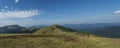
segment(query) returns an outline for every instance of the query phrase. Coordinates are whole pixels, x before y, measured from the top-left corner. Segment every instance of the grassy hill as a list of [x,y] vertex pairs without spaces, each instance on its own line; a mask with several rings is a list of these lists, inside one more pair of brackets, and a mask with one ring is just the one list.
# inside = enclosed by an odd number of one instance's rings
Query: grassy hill
[[32,34],[1,34],[0,37],[0,48],[120,48],[120,39],[106,38],[102,37],[98,37],[92,34],[87,33],[83,32],[77,32],[74,30],[67,28],[66,28],[62,26],[57,25],[54,25],[40,29]]
[[33,34],[46,35],[56,35],[67,34],[69,32],[75,32],[77,31],[67,28],[66,28],[62,26],[57,25],[53,25],[51,26],[47,26],[49,27],[42,28],[39,30],[33,33]]

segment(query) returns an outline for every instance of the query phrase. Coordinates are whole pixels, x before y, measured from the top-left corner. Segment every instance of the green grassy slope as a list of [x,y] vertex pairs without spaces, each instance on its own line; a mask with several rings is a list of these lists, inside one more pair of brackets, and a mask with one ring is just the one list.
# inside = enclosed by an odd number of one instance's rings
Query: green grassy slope
[[116,39],[108,38],[98,37],[91,34],[80,32],[75,32],[74,30],[67,28],[57,25],[53,25],[53,26],[46,27],[39,30],[32,34],[4,34],[0,35],[0,48],[120,48],[120,39]]
[[50,36],[46,35],[14,35],[16,36],[12,35],[14,36],[4,36],[0,37],[0,48],[119,48],[120,46],[120,39],[112,39],[108,38],[94,37],[90,36],[92,37],[78,36],[80,37],[76,36],[63,36],[57,35],[59,36],[54,36],[48,35]]

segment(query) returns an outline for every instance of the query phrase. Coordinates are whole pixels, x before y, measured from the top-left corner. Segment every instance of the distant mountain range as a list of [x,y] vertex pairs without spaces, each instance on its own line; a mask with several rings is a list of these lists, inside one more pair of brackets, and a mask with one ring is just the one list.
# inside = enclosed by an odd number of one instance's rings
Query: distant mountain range
[[101,24],[98,23],[96,24],[75,24],[65,25],[63,26],[68,27],[74,29],[78,31],[83,31],[94,34],[101,36],[108,37],[116,38],[120,38],[120,24],[118,23],[99,23]]
[[0,27],[0,33],[31,33],[35,31],[36,30],[38,29],[34,28],[28,28],[22,27],[18,25],[7,25],[9,26]]
[[92,24],[64,24],[63,26],[71,28],[79,31],[85,29],[98,28],[108,26],[120,26],[120,23],[96,23]]
[[[114,37],[120,38],[120,23],[96,23],[94,24],[66,24],[62,25],[62,26],[73,29],[77,31],[82,31],[94,34],[101,36],[107,37],[111,37],[116,38]],[[36,27],[35,25],[35,27],[33,26],[35,29]],[[42,26],[41,24],[40,26]],[[45,27],[45,26],[44,25],[44,27]],[[38,28],[38,27],[37,26],[37,28]]]
[[94,28],[88,29],[84,29],[84,31],[86,31],[90,33],[102,36],[115,38],[120,38],[120,26],[107,26],[105,27]]
[[[85,24],[62,24],[62,26],[73,29],[79,31],[84,30],[82,29],[87,29],[96,28],[108,26],[120,26],[120,23],[97,23],[89,24],[91,23],[87,23]],[[30,28],[40,28],[50,26],[48,25],[37,25],[29,27]]]
[[[60,25],[62,26],[58,25],[55,25],[51,26],[47,25],[33,26],[28,28],[19,26],[20,25],[10,25],[2,27],[0,27],[0,33],[31,33],[35,32],[37,33],[35,34],[40,34],[36,32],[39,32],[42,34],[42,32],[45,32],[43,34],[50,34],[59,33],[64,31],[71,32],[80,32],[78,31],[82,32],[80,31],[87,32],[93,34],[95,34],[101,36],[107,37],[120,38],[120,24],[118,23],[114,24],[116,23],[110,23],[112,24],[108,23],[98,23],[94,24],[70,24]],[[48,33],[45,33],[46,32]]]

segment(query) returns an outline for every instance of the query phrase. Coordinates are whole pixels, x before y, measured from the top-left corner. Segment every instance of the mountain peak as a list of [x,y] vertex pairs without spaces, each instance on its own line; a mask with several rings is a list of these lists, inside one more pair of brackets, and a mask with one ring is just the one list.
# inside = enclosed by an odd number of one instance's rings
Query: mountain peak
[[8,26],[16,27],[20,27],[20,26],[16,24],[14,25],[10,25]]
[[56,24],[46,27],[48,28],[59,29],[60,30],[68,32],[75,32],[75,30],[69,28]]
[[18,25],[7,25],[9,26],[0,27],[0,33],[22,33],[22,30],[25,29],[27,29]]
[[54,28],[58,28],[63,27],[63,26],[56,24],[50,26],[48,27]]
[[77,32],[75,30],[68,28],[65,27],[60,25],[55,24],[50,26],[49,26],[41,29],[35,32],[34,34],[56,34],[54,35],[59,34],[63,34],[63,32]]
[[16,24],[15,25],[11,25],[5,26],[3,27],[22,27]]

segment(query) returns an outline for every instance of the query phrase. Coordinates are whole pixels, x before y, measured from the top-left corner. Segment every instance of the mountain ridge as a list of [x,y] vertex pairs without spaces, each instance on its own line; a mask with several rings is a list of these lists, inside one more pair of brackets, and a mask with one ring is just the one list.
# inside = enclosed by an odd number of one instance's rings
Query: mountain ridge
[[35,31],[36,30],[38,29],[34,28],[27,28],[17,25],[10,25],[6,26],[0,27],[0,33],[5,34],[19,33],[17,34],[21,33],[31,33]]
[[38,30],[32,34],[39,34],[50,35],[48,34],[54,35],[52,34],[56,35],[59,34],[63,34],[67,32],[77,32],[75,30],[68,28],[65,27],[60,25],[54,24],[56,25],[52,25],[47,27],[42,28],[39,30]]

